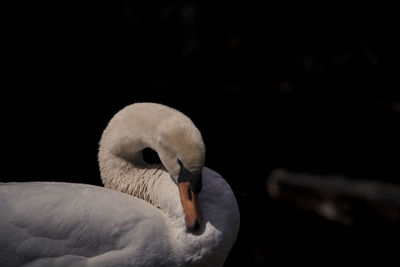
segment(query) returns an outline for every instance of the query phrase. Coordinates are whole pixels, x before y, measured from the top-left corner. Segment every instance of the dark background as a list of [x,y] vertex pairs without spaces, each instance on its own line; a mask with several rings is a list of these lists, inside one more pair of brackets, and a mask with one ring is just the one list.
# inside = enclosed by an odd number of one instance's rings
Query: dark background
[[355,262],[377,260],[381,263],[394,259],[399,248],[399,224],[366,217],[355,225],[344,226],[296,209],[292,204],[270,200],[266,190],[266,179],[274,168],[323,174],[341,174],[352,178],[372,179],[399,185],[400,111],[397,10],[390,6],[337,4],[315,5],[283,4],[279,6],[258,1],[130,1],[99,3],[16,4],[5,8],[2,42],[1,139],[3,181],[23,181],[46,180],[100,184],[97,160],[98,141],[109,119],[125,105],[140,101],[158,102],[177,108],[190,117],[201,131],[207,148],[206,165],[222,174],[234,190],[241,212],[241,231],[225,266],[275,266],[287,262],[306,263]]

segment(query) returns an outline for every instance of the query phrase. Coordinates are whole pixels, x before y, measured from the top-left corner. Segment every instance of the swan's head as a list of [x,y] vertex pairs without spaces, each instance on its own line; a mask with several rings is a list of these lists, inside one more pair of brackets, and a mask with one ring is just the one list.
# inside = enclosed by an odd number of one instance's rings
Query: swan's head
[[164,127],[164,132],[160,134],[159,145],[157,151],[162,162],[170,174],[172,179],[178,184],[181,203],[185,216],[186,227],[191,231],[196,231],[200,228],[203,219],[198,196],[201,192],[202,186],[202,170],[204,166],[205,158],[205,147],[200,133],[196,127],[191,122],[184,125],[181,124],[169,123],[168,127]]

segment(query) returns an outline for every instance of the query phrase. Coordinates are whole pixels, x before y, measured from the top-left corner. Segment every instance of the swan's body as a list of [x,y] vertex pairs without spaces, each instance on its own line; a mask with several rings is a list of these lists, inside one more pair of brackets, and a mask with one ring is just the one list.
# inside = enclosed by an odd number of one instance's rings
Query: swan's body
[[[203,216],[202,223],[197,232],[193,233],[187,230],[178,190],[173,171],[169,171],[168,155],[163,155],[153,141],[146,140],[149,136],[158,137],[154,130],[145,134],[136,141],[123,133],[133,133],[129,122],[136,119],[129,116],[136,113],[135,106],[144,111],[138,117],[146,117],[146,108],[172,112],[158,114],[158,120],[162,114],[175,117],[179,123],[184,115],[164,106],[153,104],[135,104],[124,109],[113,118],[104,133],[100,145],[99,158],[103,182],[111,189],[81,184],[55,183],[16,183],[0,184],[0,266],[173,266],[222,266],[236,238],[239,226],[239,212],[233,192],[223,178],[208,168],[202,168],[203,185],[198,197]],[[140,150],[149,146],[157,151],[167,170],[161,166],[144,164]],[[198,166],[190,165],[191,154],[181,161],[194,171]],[[196,138],[193,144],[188,144],[195,147],[199,145]],[[147,122],[155,122],[156,118],[152,120],[147,116]],[[158,126],[163,122],[159,121],[153,125]],[[199,133],[192,129],[195,136]],[[183,126],[189,121],[183,121]],[[120,127],[126,128],[125,132]]]

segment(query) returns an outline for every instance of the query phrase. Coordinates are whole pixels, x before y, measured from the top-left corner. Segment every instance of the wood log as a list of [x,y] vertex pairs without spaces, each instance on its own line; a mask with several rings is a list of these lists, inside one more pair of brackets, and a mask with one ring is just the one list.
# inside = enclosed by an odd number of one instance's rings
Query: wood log
[[400,186],[371,180],[353,179],[337,175],[320,175],[305,173],[298,173],[290,172],[282,169],[278,169],[271,172],[267,180],[267,190],[270,197],[274,199],[284,200],[293,203],[301,209],[316,213],[327,219],[348,225],[358,222],[362,223],[366,220],[382,220],[392,223],[400,223]]

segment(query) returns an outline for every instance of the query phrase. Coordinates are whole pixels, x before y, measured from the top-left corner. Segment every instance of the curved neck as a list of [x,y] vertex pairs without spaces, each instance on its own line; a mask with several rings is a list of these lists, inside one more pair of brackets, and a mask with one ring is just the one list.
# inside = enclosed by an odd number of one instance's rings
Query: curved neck
[[[177,178],[180,170],[177,160],[178,158],[190,168],[195,169],[204,165],[204,155],[205,149],[200,133],[189,119],[175,110],[156,104],[143,103],[128,106],[115,115],[104,131],[100,143],[98,157],[103,184],[107,187],[142,199],[161,209],[165,217],[165,226],[171,236],[172,246],[179,251],[185,262],[190,262],[189,266],[204,266],[206,262],[212,262],[211,266],[221,266],[235,240],[239,226],[239,212],[235,198],[229,185],[216,173],[206,168],[202,168],[203,188],[199,196],[204,220],[198,234],[189,233],[185,225],[184,215],[179,195],[178,187],[171,177]],[[144,162],[142,152],[145,147],[151,147],[159,154],[161,161],[164,165],[149,165]],[[196,151],[196,154],[188,153],[188,151]],[[190,149],[186,149],[186,145],[190,145]]]
[[[129,194],[147,201],[160,209],[165,215],[165,222],[175,248],[185,260],[191,262],[190,266],[203,266],[211,261],[213,266],[221,266],[234,242],[239,228],[239,214],[236,201],[232,191],[227,183],[217,174],[206,168],[203,169],[203,179],[204,183],[202,191],[199,196],[204,218],[204,224],[200,230],[200,234],[196,235],[186,231],[183,212],[180,202],[178,188],[176,184],[162,165],[149,165],[143,162],[141,151],[130,155],[131,161],[101,146],[99,153],[99,160],[102,179],[106,187]],[[208,254],[207,251],[214,251]]]
[[[161,209],[160,201],[160,193],[158,189],[160,181],[160,177],[167,178],[163,176],[166,171],[163,165],[159,164],[146,164],[143,160],[142,155],[142,151],[116,154],[107,149],[100,148],[98,158],[99,156],[99,161],[101,176],[105,187],[131,195],[144,200]],[[173,183],[172,179],[169,178],[170,182]]]

